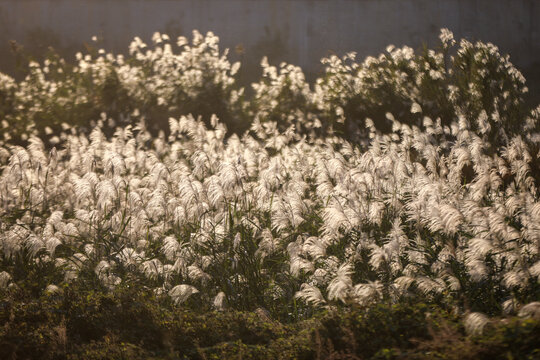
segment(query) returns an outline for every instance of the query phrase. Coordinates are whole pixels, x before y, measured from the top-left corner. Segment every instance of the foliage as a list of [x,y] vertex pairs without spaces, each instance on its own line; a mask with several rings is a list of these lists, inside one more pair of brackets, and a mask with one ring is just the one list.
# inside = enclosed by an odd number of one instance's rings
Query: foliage
[[[217,36],[210,33],[203,37],[199,32],[194,31],[191,45],[183,36],[178,39],[174,49],[168,36],[155,33],[153,39],[153,49],[136,37],[129,47],[130,56],[106,54],[104,50],[91,48],[88,54],[77,53],[78,62],[74,65],[69,64],[52,52],[42,65],[32,60],[29,61],[27,74],[23,81],[16,83],[3,74],[1,91],[6,100],[0,104],[0,112],[4,118],[5,139],[24,140],[31,134],[57,136],[63,128],[73,127],[91,129],[102,114],[107,113],[111,118],[111,129],[116,124],[126,125],[144,117],[154,130],[165,129],[170,116],[193,113],[201,116],[209,123],[211,114],[216,114],[232,128],[241,131],[232,113],[242,95],[242,90],[235,89],[235,76],[240,64],[230,64],[226,57],[227,52],[220,54]],[[54,138],[52,142],[57,143],[60,139]],[[175,48],[180,50],[178,54],[174,53]]]
[[78,359],[221,359],[237,358],[250,359],[310,359],[329,358],[333,359],[430,358],[453,359],[458,355],[464,359],[532,358],[538,354],[537,340],[540,330],[539,320],[526,320],[515,318],[508,320],[494,320],[484,335],[467,336],[458,318],[439,309],[420,304],[403,303],[394,305],[381,304],[369,309],[336,310],[318,313],[311,319],[291,324],[283,324],[256,312],[201,312],[179,308],[160,300],[151,292],[142,288],[118,288],[111,293],[95,292],[78,283],[72,283],[55,294],[45,294],[28,302],[18,294],[3,296],[1,317],[3,326],[0,332],[0,355],[5,358]]
[[16,82],[4,74],[0,79],[0,115],[3,119],[3,141],[24,143],[32,134],[57,144],[59,132],[73,126],[89,132],[103,115],[108,134],[118,125],[136,124],[142,117],[154,134],[167,130],[168,118],[192,114],[196,119],[199,115],[208,126],[214,114],[227,125],[229,133],[240,135],[253,124],[257,126],[276,124],[282,132],[293,126],[296,133],[311,137],[322,137],[334,133],[356,143],[366,143],[368,134],[364,124],[373,122],[378,130],[389,134],[394,117],[405,124],[423,127],[423,119],[427,117],[444,127],[456,121],[467,121],[472,131],[487,139],[495,146],[502,146],[513,136],[536,127],[536,122],[526,120],[530,113],[524,99],[528,90],[522,75],[510,62],[508,56],[501,56],[496,46],[479,42],[473,44],[464,39],[457,45],[451,32],[443,28],[440,35],[441,43],[438,49],[424,49],[416,53],[409,47],[397,48],[391,45],[378,58],[368,57],[361,63],[357,62],[354,53],[322,59],[324,73],[311,85],[306,81],[301,68],[283,62],[278,68],[270,65],[265,57],[261,63],[263,77],[246,92],[238,85],[237,76],[240,63],[231,64],[227,59],[228,49],[220,53],[217,36],[210,32],[204,36],[194,30],[192,42],[180,36],[174,45],[166,34],[155,33],[150,47],[137,37],[129,46],[129,56],[116,55],[88,46],[88,54],[78,53],[76,65],[68,64],[52,51],[42,65],[29,59],[24,80]]

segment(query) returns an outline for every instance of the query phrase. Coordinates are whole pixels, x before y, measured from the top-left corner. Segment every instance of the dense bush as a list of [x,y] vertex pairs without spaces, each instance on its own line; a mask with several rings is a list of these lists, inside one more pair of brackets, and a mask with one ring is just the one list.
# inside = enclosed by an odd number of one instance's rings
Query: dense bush
[[386,132],[390,132],[393,117],[406,124],[422,127],[422,119],[426,116],[446,127],[458,119],[469,121],[472,130],[480,136],[487,136],[491,142],[501,145],[496,138],[512,136],[531,125],[524,122],[528,114],[524,105],[524,96],[527,91],[524,78],[509,62],[508,56],[502,57],[494,45],[479,42],[474,45],[465,40],[461,40],[458,49],[450,31],[443,30],[440,37],[442,45],[439,50],[425,49],[417,55],[408,47],[398,49],[389,45],[387,53],[375,58],[368,58],[361,64],[356,64],[354,54],[350,54],[341,59],[334,57],[323,60],[327,64],[325,77],[317,80],[316,92],[320,98],[319,107],[333,120],[332,114],[342,115],[345,133],[362,134],[364,118],[371,118],[377,127]]
[[282,132],[294,124],[296,133],[318,137],[334,132],[356,143],[366,143],[365,119],[370,119],[384,134],[391,131],[392,119],[422,128],[424,116],[443,126],[449,126],[456,121],[467,121],[472,131],[483,137],[487,137],[494,146],[501,146],[513,136],[538,125],[526,119],[531,111],[525,106],[524,97],[527,91],[524,77],[494,45],[462,40],[458,47],[450,31],[442,30],[440,49],[425,49],[416,53],[409,47],[398,49],[390,45],[385,53],[376,58],[369,57],[361,63],[356,62],[354,52],[340,58],[334,56],[322,60],[325,73],[310,86],[299,67],[283,63],[277,68],[262,60],[262,77],[247,93],[238,85],[237,76],[240,63],[231,64],[227,58],[227,50],[220,53],[217,37],[211,33],[204,36],[194,30],[192,42],[181,36],[174,45],[166,34],[155,33],[150,48],[137,37],[130,45],[128,57],[107,53],[102,49],[89,48],[89,54],[77,54],[78,63],[71,66],[52,52],[42,65],[30,60],[24,81],[16,82],[3,74],[0,80],[0,114],[3,118],[4,140],[26,140],[32,133],[44,139],[57,136],[61,129],[73,126],[90,131],[104,113],[113,131],[116,125],[134,125],[143,117],[152,132],[168,131],[167,118],[191,114],[209,124],[214,113],[228,127],[229,133],[241,134],[253,124],[275,123]]
[[6,135],[25,138],[30,134],[58,134],[64,128],[74,126],[91,129],[102,113],[106,113],[118,123],[125,125],[136,121],[143,115],[154,130],[166,129],[169,116],[193,113],[202,116],[208,123],[212,114],[216,114],[236,130],[235,125],[241,126],[233,116],[237,116],[242,111],[234,111],[243,94],[235,90],[235,74],[239,67],[238,63],[231,65],[224,54],[219,53],[218,38],[210,33],[205,37],[195,31],[191,45],[185,38],[180,37],[175,45],[181,51],[176,55],[167,36],[156,33],[153,38],[154,45],[151,50],[137,37],[129,47],[130,56],[106,54],[102,49],[92,49],[91,53],[84,55],[77,53],[78,62],[73,66],[52,53],[42,65],[30,60],[27,77],[17,85],[10,79],[2,81],[2,92],[7,94],[0,112],[4,114]]
[[157,299],[154,294],[143,288],[118,288],[109,293],[88,290],[86,285],[75,282],[62,288],[61,292],[45,294],[27,303],[13,295],[3,298],[0,316],[3,325],[0,329],[0,357],[6,358],[73,359],[312,359],[379,359],[400,358],[423,359],[486,359],[509,358],[532,359],[539,355],[536,339],[540,333],[540,323],[536,320],[513,319],[509,322],[494,318],[483,335],[467,335],[462,325],[455,316],[421,304],[404,303],[397,305],[380,304],[367,310],[357,309],[322,312],[310,319],[290,324],[282,324],[258,312],[201,312],[174,307]]

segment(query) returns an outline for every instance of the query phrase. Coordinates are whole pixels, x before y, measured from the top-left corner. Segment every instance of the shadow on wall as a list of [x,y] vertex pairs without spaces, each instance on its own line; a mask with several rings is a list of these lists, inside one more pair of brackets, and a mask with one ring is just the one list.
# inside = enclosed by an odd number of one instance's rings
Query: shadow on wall
[[23,77],[27,68],[26,63],[29,59],[41,62],[50,54],[54,52],[58,54],[68,62],[75,62],[75,53],[88,51],[91,47],[85,42],[78,45],[72,43],[65,45],[61,40],[61,36],[50,30],[37,27],[27,31],[22,42],[24,45],[0,35],[0,54],[3,54],[0,58],[0,71],[9,74],[19,80]]
[[270,64],[277,65],[286,60],[289,53],[287,46],[287,38],[280,30],[272,31],[267,27],[265,27],[265,36],[253,46],[245,48],[243,44],[237,47],[231,53],[240,58],[232,60],[236,61],[241,61],[242,65],[239,74],[239,83],[244,86],[261,77],[262,71],[260,63],[263,57],[266,56]]
[[529,88],[529,93],[527,99],[528,104],[534,106],[540,104],[540,60],[529,67],[522,70],[522,72],[526,80],[527,87]]

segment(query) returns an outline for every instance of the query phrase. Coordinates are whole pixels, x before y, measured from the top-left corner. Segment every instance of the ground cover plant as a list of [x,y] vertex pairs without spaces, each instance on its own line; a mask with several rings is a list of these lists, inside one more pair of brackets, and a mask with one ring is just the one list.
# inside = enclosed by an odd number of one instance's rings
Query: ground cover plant
[[247,91],[237,85],[235,75],[240,64],[230,64],[215,35],[194,33],[192,41],[179,37],[174,48],[166,35],[154,34],[152,48],[135,38],[127,58],[92,49],[72,66],[53,54],[42,64],[30,62],[23,81],[0,76],[0,115],[3,129],[0,147],[0,308],[2,357],[11,358],[348,358],[532,358],[540,356],[540,206],[538,190],[540,175],[539,108],[527,108],[525,79],[494,45],[454,40],[449,30],[442,30],[440,48],[417,51],[389,46],[385,54],[356,63],[354,54],[324,59],[325,71],[313,84],[307,83],[300,68],[285,63],[275,68],[262,59],[262,78]]

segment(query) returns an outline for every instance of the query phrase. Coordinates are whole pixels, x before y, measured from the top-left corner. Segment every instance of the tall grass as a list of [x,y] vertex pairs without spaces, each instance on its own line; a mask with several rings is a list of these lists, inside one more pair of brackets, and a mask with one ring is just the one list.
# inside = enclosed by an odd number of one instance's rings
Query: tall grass
[[123,287],[144,287],[172,306],[200,310],[258,310],[284,322],[307,319],[322,310],[370,308],[379,303],[422,302],[439,306],[466,318],[471,334],[483,328],[491,317],[521,312],[538,316],[540,295],[539,109],[526,109],[522,98],[526,91],[524,78],[493,45],[462,41],[457,49],[450,31],[442,30],[440,49],[414,53],[412,49],[389,47],[386,54],[356,64],[353,54],[325,59],[326,73],[310,87],[299,68],[284,64],[277,69],[263,61],[263,78],[253,86],[254,96],[247,99],[235,84],[236,64],[231,65],[217,47],[217,36],[194,33],[192,44],[179,38],[180,54],[173,53],[168,37],[156,33],[151,51],[137,38],[130,47],[130,58],[103,53],[81,56],[73,67],[58,59],[30,65],[28,78],[18,83],[2,74],[0,112],[4,128],[0,152],[0,291],[3,297],[16,292],[60,294],[71,282],[107,293]]

